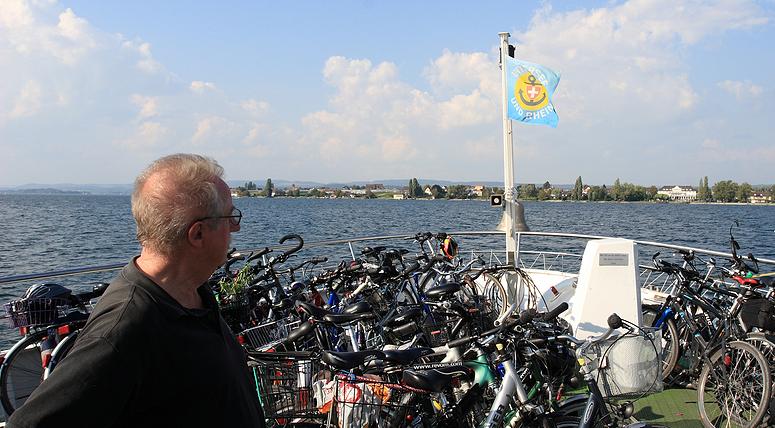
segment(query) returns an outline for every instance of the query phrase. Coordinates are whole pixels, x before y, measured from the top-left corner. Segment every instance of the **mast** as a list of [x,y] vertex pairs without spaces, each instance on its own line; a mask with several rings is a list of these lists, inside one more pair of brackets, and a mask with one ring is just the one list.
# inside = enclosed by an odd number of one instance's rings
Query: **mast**
[[508,105],[509,99],[507,79],[507,68],[506,64],[509,51],[508,37],[511,35],[507,32],[500,32],[500,60],[502,75],[502,106],[504,165],[504,198],[503,215],[500,223],[497,228],[506,232],[506,250],[507,260],[518,267],[518,256],[516,232],[529,231],[524,219],[524,209],[516,200],[517,196],[514,181],[513,144],[512,123],[508,116]]

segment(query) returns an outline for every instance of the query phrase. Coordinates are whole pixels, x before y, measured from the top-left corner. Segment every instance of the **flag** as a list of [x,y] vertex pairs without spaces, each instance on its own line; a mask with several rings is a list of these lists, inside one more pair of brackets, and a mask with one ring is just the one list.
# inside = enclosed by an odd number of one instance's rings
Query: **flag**
[[509,118],[525,123],[536,124],[544,124],[556,128],[558,121],[558,117],[551,100],[559,81],[559,76],[551,70],[543,66],[507,57],[506,61],[507,67],[507,88],[508,114]]

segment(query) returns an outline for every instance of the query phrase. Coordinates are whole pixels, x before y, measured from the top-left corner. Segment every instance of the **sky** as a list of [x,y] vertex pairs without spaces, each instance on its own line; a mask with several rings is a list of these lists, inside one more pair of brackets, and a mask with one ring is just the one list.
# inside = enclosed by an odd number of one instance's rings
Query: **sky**
[[611,184],[615,179],[643,185],[697,185],[702,177],[755,184],[775,184],[775,0],[657,1],[346,1],[242,2],[172,1],[0,0],[0,187],[36,183],[127,184],[154,158],[181,151],[210,155],[225,167],[227,179],[337,182],[410,178],[469,181],[503,181],[503,156],[500,71],[498,64],[499,32],[509,32],[518,58],[543,65],[562,75],[552,101],[560,117],[557,128],[513,123],[516,183],[573,183],[579,175],[588,184]]

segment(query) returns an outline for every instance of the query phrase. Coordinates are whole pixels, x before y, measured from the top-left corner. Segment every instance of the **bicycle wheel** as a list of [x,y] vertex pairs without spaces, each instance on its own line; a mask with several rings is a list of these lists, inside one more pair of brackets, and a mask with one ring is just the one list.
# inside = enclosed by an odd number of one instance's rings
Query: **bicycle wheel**
[[72,348],[78,336],[79,330],[75,330],[69,335],[62,339],[55,347],[51,354],[51,358],[48,363],[43,372],[42,378],[43,380],[47,379],[55,368],[69,352]]
[[484,274],[485,278],[479,294],[485,297],[488,303],[491,305],[493,314],[496,318],[506,311],[508,307],[508,297],[505,289],[497,276],[493,276],[488,274]]
[[415,305],[419,303],[417,294],[412,290],[411,284],[408,283],[409,280],[405,280],[400,284],[393,301],[394,305]]
[[451,273],[447,272],[439,273],[433,270],[431,270],[421,276],[418,282],[418,291],[422,294],[428,290],[432,288],[445,282],[457,282],[456,276]]
[[[538,426],[547,426],[551,428],[577,428],[580,423],[580,418],[573,417],[567,416],[546,416],[544,421],[540,421],[542,424]],[[545,422],[548,424],[543,424]]]
[[[775,336],[767,335],[759,332],[747,334],[746,340],[758,349],[762,353],[769,364],[771,380],[773,379],[773,373],[775,373]],[[771,423],[775,414],[775,388],[771,388],[771,395],[768,412],[760,423],[765,426],[768,422]]]
[[709,428],[718,427],[758,427],[767,410],[771,392],[771,382],[768,364],[761,352],[749,343],[738,341],[727,343],[726,348],[716,352],[702,370],[698,387],[698,401],[700,417],[704,426]]
[[21,406],[42,381],[43,369],[41,359],[41,342],[47,334],[46,329],[26,335],[9,350],[0,366],[0,402],[8,417]]
[[[675,368],[679,357],[680,351],[678,343],[678,330],[674,320],[671,318],[667,318],[662,325],[662,352],[661,356],[662,366],[662,380],[667,379]],[[655,309],[651,308],[643,308],[643,324],[650,327],[659,315]]]

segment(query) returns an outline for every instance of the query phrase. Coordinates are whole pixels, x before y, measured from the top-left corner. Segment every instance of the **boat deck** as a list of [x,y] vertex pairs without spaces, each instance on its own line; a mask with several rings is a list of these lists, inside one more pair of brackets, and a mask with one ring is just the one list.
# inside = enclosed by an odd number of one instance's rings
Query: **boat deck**
[[666,389],[665,391],[645,397],[635,402],[635,406],[636,412],[633,416],[640,421],[647,422],[655,422],[673,428],[703,428],[698,412],[697,399],[697,391],[693,389]]

